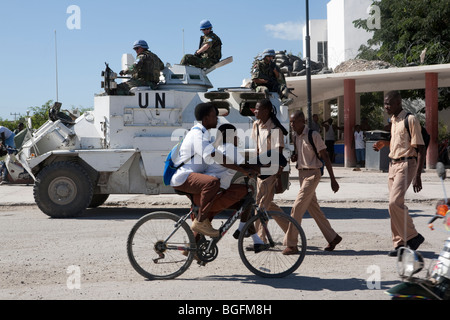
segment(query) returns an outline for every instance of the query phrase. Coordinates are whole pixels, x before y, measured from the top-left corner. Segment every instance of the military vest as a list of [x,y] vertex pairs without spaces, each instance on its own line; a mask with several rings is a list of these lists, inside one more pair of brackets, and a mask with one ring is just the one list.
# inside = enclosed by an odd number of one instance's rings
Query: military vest
[[147,50],[137,56],[137,59],[132,70],[133,77],[139,79],[150,82],[159,83],[160,73],[164,68],[164,65],[157,55]]
[[222,57],[222,44],[221,40],[216,34],[211,31],[211,33],[206,36],[202,36],[200,40],[200,44],[199,48],[201,48],[204,44],[213,42],[212,43],[211,47],[205,52],[202,54],[202,58],[208,59],[212,61],[214,64],[218,62],[219,62]]

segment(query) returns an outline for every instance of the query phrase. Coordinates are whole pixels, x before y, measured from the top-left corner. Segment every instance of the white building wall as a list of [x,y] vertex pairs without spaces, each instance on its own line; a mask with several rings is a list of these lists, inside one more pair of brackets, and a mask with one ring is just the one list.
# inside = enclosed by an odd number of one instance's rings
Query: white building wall
[[[319,61],[318,54],[318,42],[323,42],[327,41],[328,37],[327,26],[327,20],[310,20],[310,34],[311,42],[310,40],[311,46],[311,61]],[[306,24],[303,29],[304,38],[303,43],[304,52],[303,53],[303,58],[306,58]]]
[[362,29],[358,29],[354,27],[353,21],[359,19],[366,19],[369,17],[368,8],[372,5],[373,0],[331,0],[327,5],[328,35],[328,64],[330,68],[334,68],[342,62],[355,58],[361,45],[366,44],[373,34]]

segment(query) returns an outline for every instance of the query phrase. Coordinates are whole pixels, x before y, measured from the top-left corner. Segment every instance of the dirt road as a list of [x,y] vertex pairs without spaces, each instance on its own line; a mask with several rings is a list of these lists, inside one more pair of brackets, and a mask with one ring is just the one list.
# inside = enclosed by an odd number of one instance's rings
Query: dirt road
[[[383,291],[398,283],[396,260],[385,255],[391,249],[389,220],[386,202],[371,201],[354,203],[324,203],[323,208],[333,227],[343,238],[342,243],[331,253],[323,251],[326,242],[312,218],[306,215],[302,223],[308,242],[306,258],[295,274],[283,279],[262,279],[249,272],[240,260],[235,239],[229,233],[219,245],[218,259],[204,267],[193,264],[188,271],[176,280],[164,281],[147,281],[135,272],[128,261],[126,250],[127,236],[133,225],[140,217],[152,211],[168,210],[180,214],[185,212],[180,206],[140,203],[128,203],[128,207],[115,207],[111,206],[90,210],[81,218],[62,220],[50,219],[35,206],[0,206],[0,299],[76,299],[136,299],[161,300],[165,299],[280,300],[323,299],[377,300],[390,298]],[[434,258],[441,249],[447,235],[441,231],[430,231],[427,227],[427,221],[434,212],[434,203],[408,203],[417,228],[426,240],[420,249],[426,259]],[[225,217],[220,216],[214,223],[217,227]],[[289,201],[282,208],[289,213]]]

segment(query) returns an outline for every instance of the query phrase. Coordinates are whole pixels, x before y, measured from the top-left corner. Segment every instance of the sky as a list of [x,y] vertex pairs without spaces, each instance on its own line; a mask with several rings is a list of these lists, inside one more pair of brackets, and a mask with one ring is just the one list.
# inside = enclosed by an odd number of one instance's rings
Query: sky
[[[25,115],[30,107],[41,106],[50,100],[63,102],[63,109],[82,108],[93,108],[94,95],[103,91],[100,86],[102,80],[101,75],[106,61],[115,72],[120,73],[122,55],[126,53],[135,54],[131,47],[135,41],[142,39],[147,41],[151,51],[157,54],[164,63],[176,64],[180,62],[184,53],[194,53],[198,46],[201,33],[199,29],[200,21],[207,19],[213,24],[213,30],[223,41],[222,58],[233,56],[234,62],[214,71],[208,76],[215,88],[240,86],[244,78],[250,78],[251,65],[254,57],[267,48],[303,56],[303,37],[302,30],[306,20],[306,0],[269,1],[265,0],[228,1],[168,0],[164,1],[122,0],[70,0],[24,0],[20,1],[2,0],[0,4],[0,58],[2,74],[0,78],[0,119],[14,120],[19,115]],[[326,7],[329,0],[310,0],[310,19],[326,19],[327,14]]]

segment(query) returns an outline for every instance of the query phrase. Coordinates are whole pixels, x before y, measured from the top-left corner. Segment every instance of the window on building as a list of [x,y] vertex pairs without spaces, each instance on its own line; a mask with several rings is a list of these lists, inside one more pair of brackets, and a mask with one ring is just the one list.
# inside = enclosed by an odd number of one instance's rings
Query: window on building
[[328,65],[328,42],[326,41],[320,41],[322,42],[318,42],[318,46],[317,50],[318,54],[318,62],[321,62],[326,68]]

